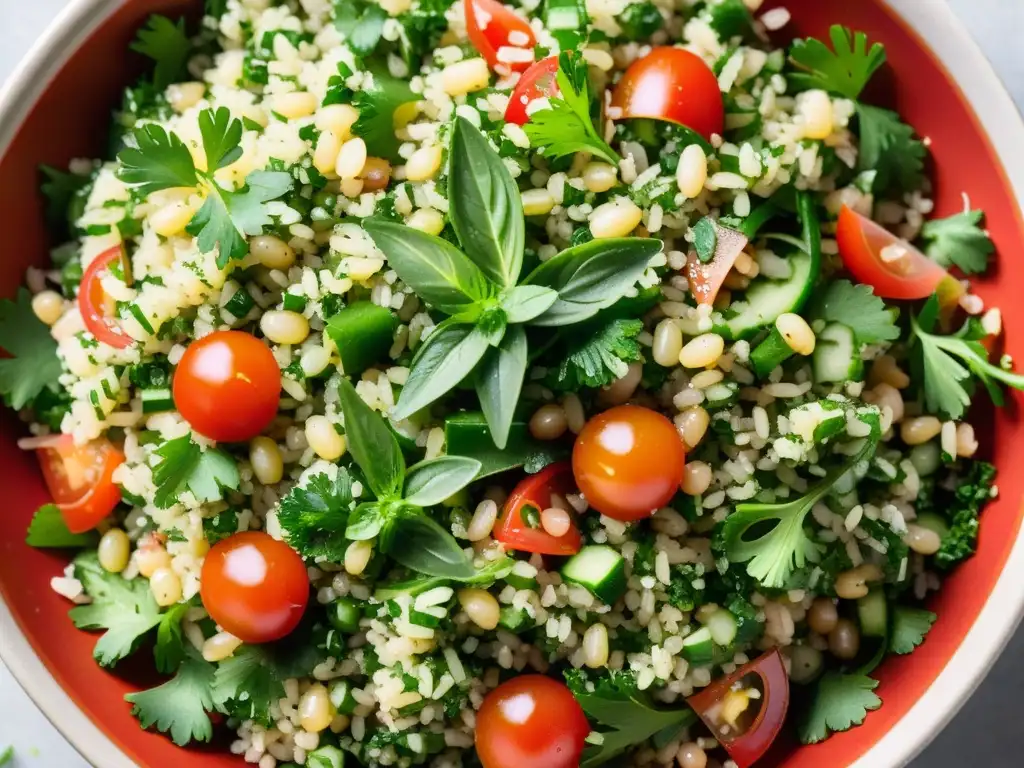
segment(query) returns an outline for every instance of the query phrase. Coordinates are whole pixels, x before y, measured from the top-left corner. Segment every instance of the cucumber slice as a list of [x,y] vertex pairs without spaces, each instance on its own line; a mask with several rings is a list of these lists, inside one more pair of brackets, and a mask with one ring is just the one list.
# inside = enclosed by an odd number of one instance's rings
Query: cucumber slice
[[814,378],[817,383],[828,383],[858,381],[863,378],[864,364],[860,357],[860,349],[850,328],[837,322],[826,326],[818,335],[813,357]]
[[514,633],[520,632],[530,628],[535,624],[527,612],[523,609],[515,608],[511,606],[503,606],[500,611],[499,620],[499,625],[504,628]]
[[857,609],[861,635],[868,637],[885,637],[887,633],[888,621],[888,608],[884,592],[880,589],[872,589],[866,596],[857,600]]
[[149,388],[141,390],[141,398],[143,413],[153,413],[171,410],[174,410],[174,403],[171,390],[168,388]]
[[561,573],[565,580],[581,585],[608,605],[614,604],[624,593],[626,589],[625,560],[619,552],[607,545],[593,545],[585,547],[563,566]]
[[730,646],[736,638],[738,627],[736,619],[730,611],[724,609],[713,612],[706,622],[706,628],[708,629],[715,644],[719,646],[726,647]]
[[730,407],[738,401],[739,395],[739,386],[736,382],[730,381],[716,383],[704,389],[705,401],[704,406],[706,410],[712,411]]
[[817,261],[806,253],[798,251],[788,257],[793,270],[788,278],[780,281],[772,281],[764,279],[755,280],[748,289],[738,312],[715,328],[729,340],[748,338],[774,322],[782,314],[788,312],[798,313],[810,296],[819,271]]
[[715,645],[710,628],[702,627],[688,636],[683,641],[682,654],[687,661],[696,665],[705,665],[711,663],[715,656]]
[[357,706],[357,702],[352,695],[352,685],[349,681],[343,680],[339,680],[331,685],[329,691],[329,697],[331,702],[338,714],[351,715]]

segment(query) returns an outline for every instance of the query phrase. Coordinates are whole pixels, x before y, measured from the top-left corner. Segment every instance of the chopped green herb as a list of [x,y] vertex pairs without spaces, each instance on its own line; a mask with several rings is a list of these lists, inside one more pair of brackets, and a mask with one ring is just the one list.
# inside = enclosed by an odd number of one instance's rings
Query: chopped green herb
[[717,246],[717,230],[714,220],[710,217],[705,216],[699,220],[693,228],[694,240],[694,247],[701,263],[709,263],[714,257]]
[[987,232],[980,226],[984,215],[981,210],[970,210],[942,219],[934,219],[925,223],[921,232],[921,236],[926,254],[940,265],[948,268],[954,266],[958,267],[966,274],[982,274],[988,269],[990,256],[994,253],[995,247]]
[[791,74],[789,79],[803,89],[818,88],[852,99],[857,99],[872,76],[886,61],[885,47],[879,43],[874,43],[868,50],[866,34],[860,32],[854,33],[839,24],[829,28],[833,49],[829,49],[825,43],[814,38],[794,41],[789,58],[801,71]]
[[825,740],[830,733],[845,731],[863,722],[869,712],[879,708],[883,701],[873,692],[878,685],[876,680],[861,674],[846,675],[836,672],[828,672],[817,682],[809,708],[803,713],[799,726],[800,741],[805,744],[814,744]]
[[61,373],[61,363],[57,356],[57,345],[50,333],[50,329],[38,319],[32,309],[30,293],[22,287],[17,293],[14,300],[6,299],[0,300],[0,348],[11,356],[0,360],[0,394],[5,404],[14,409],[20,409],[31,403],[45,389],[58,390],[58,379]]

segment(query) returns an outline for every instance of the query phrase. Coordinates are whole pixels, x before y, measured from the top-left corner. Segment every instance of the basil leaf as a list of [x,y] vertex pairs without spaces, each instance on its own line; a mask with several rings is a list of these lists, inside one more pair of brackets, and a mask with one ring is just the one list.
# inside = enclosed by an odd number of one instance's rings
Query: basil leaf
[[[374,597],[377,601],[384,602],[400,595],[414,596],[438,586],[445,586],[453,579],[449,577],[421,576],[402,581],[388,583],[378,586],[374,593]],[[511,572],[516,561],[506,555],[488,563],[477,570],[470,576],[454,579],[460,583],[474,585],[489,585],[498,580],[507,577]]]
[[547,286],[558,291],[559,297],[548,310],[533,320],[531,324],[548,327],[571,325],[587,319],[618,301],[643,275],[650,261],[664,247],[660,241],[642,238],[621,238],[596,240],[565,250],[541,265],[525,280],[526,284]]
[[496,447],[500,449],[505,448],[526,372],[528,352],[526,332],[522,326],[511,326],[499,347],[489,349],[477,370],[476,379],[476,390]]
[[558,299],[558,293],[553,289],[537,285],[522,285],[512,289],[503,301],[501,307],[506,313],[508,322],[515,324],[525,323],[537,317],[548,309]]
[[349,519],[345,534],[345,538],[355,541],[372,539],[379,535],[384,522],[384,514],[381,505],[375,502],[364,502],[356,507]]
[[368,219],[361,224],[387,258],[389,266],[425,301],[446,314],[456,314],[467,309],[473,304],[494,295],[493,287],[475,263],[447,241],[404,225],[379,219]]
[[472,325],[446,322],[440,325],[428,338],[414,358],[412,368],[392,416],[396,420],[407,418],[432,403],[455,387],[469,374],[484,355],[489,346],[487,337]]
[[382,543],[387,554],[400,564],[410,569],[426,575],[458,579],[471,578],[476,572],[473,565],[452,534],[431,518],[422,514],[415,515],[403,514],[391,521]]
[[362,471],[370,487],[378,499],[393,499],[399,496],[405,477],[405,465],[402,453],[396,439],[382,417],[371,409],[360,397],[348,379],[340,379],[339,390],[349,451]]
[[454,124],[450,153],[449,180],[450,220],[464,251],[490,279],[502,286],[515,286],[521,272],[525,245],[525,223],[520,192],[501,158],[478,129],[463,117],[457,117]]
[[422,462],[410,468],[407,477],[404,498],[407,503],[421,507],[427,507],[441,503],[468,485],[481,469],[481,462],[471,458],[454,456],[444,456],[431,460]]

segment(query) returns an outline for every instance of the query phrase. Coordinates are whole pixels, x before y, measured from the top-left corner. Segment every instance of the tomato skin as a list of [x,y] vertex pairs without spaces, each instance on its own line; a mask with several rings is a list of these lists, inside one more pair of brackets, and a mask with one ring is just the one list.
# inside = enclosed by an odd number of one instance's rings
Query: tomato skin
[[476,750],[484,768],[576,768],[585,745],[584,741],[591,729],[583,711],[573,695],[563,683],[541,675],[519,675],[489,692],[476,716]]
[[100,342],[119,349],[124,349],[134,343],[134,339],[123,330],[114,318],[109,317],[104,308],[106,296],[101,283],[102,274],[107,272],[113,262],[124,258],[122,247],[117,245],[94,258],[84,272],[79,286],[78,299],[79,309],[87,330]]
[[[474,47],[485,59],[491,68],[497,71],[524,71],[532,65],[533,61],[506,63],[498,61],[498,50],[503,47],[513,47],[532,51],[536,44],[536,38],[528,22],[497,0],[464,0],[464,10],[466,19],[467,33]],[[524,34],[529,38],[526,43],[515,45],[509,42],[509,37],[514,31]]]
[[[687,702],[713,733],[739,768],[749,768],[767,752],[782,728],[786,718],[790,696],[789,681],[784,662],[778,648],[773,648],[754,661],[739,668],[735,672],[689,698]],[[738,736],[731,738],[719,732],[714,719],[710,715],[718,703],[729,691],[733,684],[752,673],[761,677],[762,695],[758,714],[751,726]]]
[[559,56],[551,56],[532,65],[521,77],[510,99],[505,115],[506,122],[522,126],[528,122],[527,106],[534,100],[545,97],[551,98],[557,96],[559,91],[555,78],[559,68]]
[[573,555],[582,548],[582,537],[577,526],[573,522],[568,532],[557,538],[538,528],[530,528],[521,517],[525,506],[532,505],[540,511],[550,506],[550,497],[553,492],[563,496],[577,491],[573,480],[571,467],[568,462],[560,462],[548,466],[539,472],[523,479],[514,489],[507,499],[501,515],[495,527],[494,538],[514,550],[547,555]]
[[686,273],[691,293],[699,304],[713,304],[725,280],[728,276],[739,256],[748,243],[748,239],[740,233],[721,227],[717,227],[718,241],[713,259],[706,264],[701,262],[695,251],[689,255],[686,267]]
[[276,416],[280,397],[280,371],[271,350],[256,337],[242,331],[217,331],[189,345],[176,368],[173,379],[173,397],[176,408],[197,432],[218,442],[236,442],[245,441],[260,434]]
[[713,134],[721,135],[724,130],[724,104],[717,77],[700,57],[686,50],[670,47],[656,47],[649,54],[630,65],[617,85],[612,95],[612,106],[621,110],[621,119],[647,118],[668,121],[684,125],[709,140]]
[[265,643],[284,637],[294,630],[302,618],[309,600],[309,582],[303,559],[286,544],[260,531],[249,531],[235,534],[215,544],[206,556],[201,573],[200,594],[204,607],[217,624],[247,643]]
[[622,405],[592,417],[580,433],[574,446],[572,459],[573,471],[578,486],[591,507],[604,515],[626,522],[647,518],[670,501],[679,489],[685,465],[685,448],[673,423],[657,411],[634,405]]
[[124,461],[124,455],[108,439],[100,438],[80,446],[76,446],[70,435],[60,435],[38,446],[37,455],[48,488],[69,530],[73,533],[83,533],[93,529],[100,522],[110,515],[121,499],[121,490],[112,478],[114,472]]

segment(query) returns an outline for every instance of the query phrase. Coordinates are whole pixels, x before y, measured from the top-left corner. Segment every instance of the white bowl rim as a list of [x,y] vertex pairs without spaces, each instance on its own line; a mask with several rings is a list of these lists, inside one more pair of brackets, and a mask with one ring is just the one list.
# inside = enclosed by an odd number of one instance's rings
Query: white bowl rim
[[[851,767],[856,768],[896,767],[904,765],[923,750],[958,711],[985,678],[1024,616],[1024,581],[1015,577],[1024,570],[1024,536],[1018,536],[997,582],[972,627],[942,672],[909,711]],[[1014,192],[1018,211],[1024,218],[1024,154],[1017,151],[1024,142],[1024,120],[984,53],[944,0],[884,0],[915,33],[919,34],[959,86],[990,140]],[[117,9],[131,0],[71,0],[38,40],[0,90],[0,157],[4,154],[32,107],[73,52]],[[49,672],[18,627],[6,602],[0,597],[0,658],[48,719],[91,764],[108,768],[136,768],[134,764],[107,735],[82,712]]]

